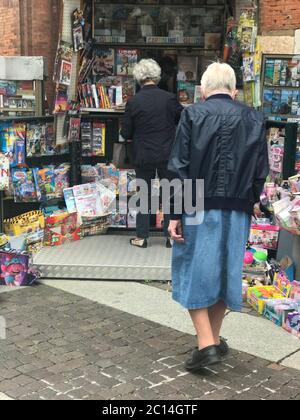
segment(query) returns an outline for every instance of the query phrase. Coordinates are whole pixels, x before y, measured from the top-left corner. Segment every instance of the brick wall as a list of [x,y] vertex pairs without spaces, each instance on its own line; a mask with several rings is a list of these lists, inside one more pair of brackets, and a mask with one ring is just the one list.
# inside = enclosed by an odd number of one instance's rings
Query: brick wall
[[20,35],[20,25],[19,4],[19,0],[0,0],[0,55],[20,55],[21,48]]
[[52,109],[54,92],[54,85],[52,81],[54,64],[59,34],[59,30],[60,0],[32,0],[30,11],[31,19],[29,31],[30,35],[28,42],[28,55],[44,56],[48,59],[49,80],[46,84],[46,88],[47,96],[49,101],[50,109]]
[[260,22],[261,32],[264,34],[270,33],[289,32],[293,31],[296,29],[300,29],[300,0],[260,0]]
[[40,56],[46,57],[48,61],[49,79],[46,85],[46,90],[49,101],[50,109],[52,108],[54,89],[52,81],[54,62],[58,39],[60,8],[61,0],[0,0],[0,55],[17,55]]

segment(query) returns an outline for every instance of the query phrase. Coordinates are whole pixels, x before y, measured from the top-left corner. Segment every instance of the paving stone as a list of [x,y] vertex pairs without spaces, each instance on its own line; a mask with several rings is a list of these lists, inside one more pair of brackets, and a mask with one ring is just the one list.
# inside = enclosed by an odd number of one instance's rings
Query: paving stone
[[45,286],[16,291],[12,296],[4,293],[1,297],[4,301],[10,328],[8,342],[0,343],[0,351],[2,355],[0,363],[0,392],[17,399],[28,400],[116,400],[194,400],[269,399],[273,400],[300,399],[300,372],[282,367],[240,352],[234,351],[226,361],[213,369],[207,369],[198,375],[191,375],[185,372],[183,364],[195,343],[195,337],[162,326],[154,323]]

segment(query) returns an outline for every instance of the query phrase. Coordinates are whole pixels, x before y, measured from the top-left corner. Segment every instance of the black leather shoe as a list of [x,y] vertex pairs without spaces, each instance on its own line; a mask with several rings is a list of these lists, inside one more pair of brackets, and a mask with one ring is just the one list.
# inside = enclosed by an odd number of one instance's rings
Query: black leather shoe
[[222,361],[221,357],[218,350],[218,346],[211,346],[199,351],[198,349],[194,350],[190,358],[186,361],[185,366],[186,370],[192,373],[197,373],[204,368],[218,364]]
[[[223,358],[227,357],[230,353],[230,349],[227,343],[227,340],[221,337],[220,338],[220,345],[216,346],[221,357]],[[195,347],[195,350],[198,350],[198,347]]]
[[221,337],[220,338],[220,345],[218,346],[218,350],[221,357],[223,358],[229,355],[230,353],[230,349],[225,339]]

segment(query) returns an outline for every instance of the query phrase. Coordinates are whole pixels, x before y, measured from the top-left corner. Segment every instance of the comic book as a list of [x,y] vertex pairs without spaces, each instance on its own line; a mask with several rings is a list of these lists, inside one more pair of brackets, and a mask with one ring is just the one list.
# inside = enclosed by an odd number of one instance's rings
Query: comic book
[[107,49],[96,48],[94,51],[94,60],[91,67],[91,71],[92,75],[93,83],[98,83],[101,78],[108,76],[113,76],[114,72],[115,64],[115,53],[114,49],[107,48]]
[[138,61],[138,50],[118,49],[117,52],[117,59],[116,57],[117,65],[117,75],[120,76],[132,76],[133,74],[133,70]]

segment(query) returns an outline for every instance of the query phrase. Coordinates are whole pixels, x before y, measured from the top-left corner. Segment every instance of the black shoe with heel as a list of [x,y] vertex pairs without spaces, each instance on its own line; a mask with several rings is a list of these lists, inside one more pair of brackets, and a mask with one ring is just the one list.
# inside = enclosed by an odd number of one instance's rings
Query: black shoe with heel
[[147,249],[148,248],[148,244],[147,239],[142,240],[144,239],[142,239],[134,238],[130,240],[130,244],[135,247],[143,249]]

